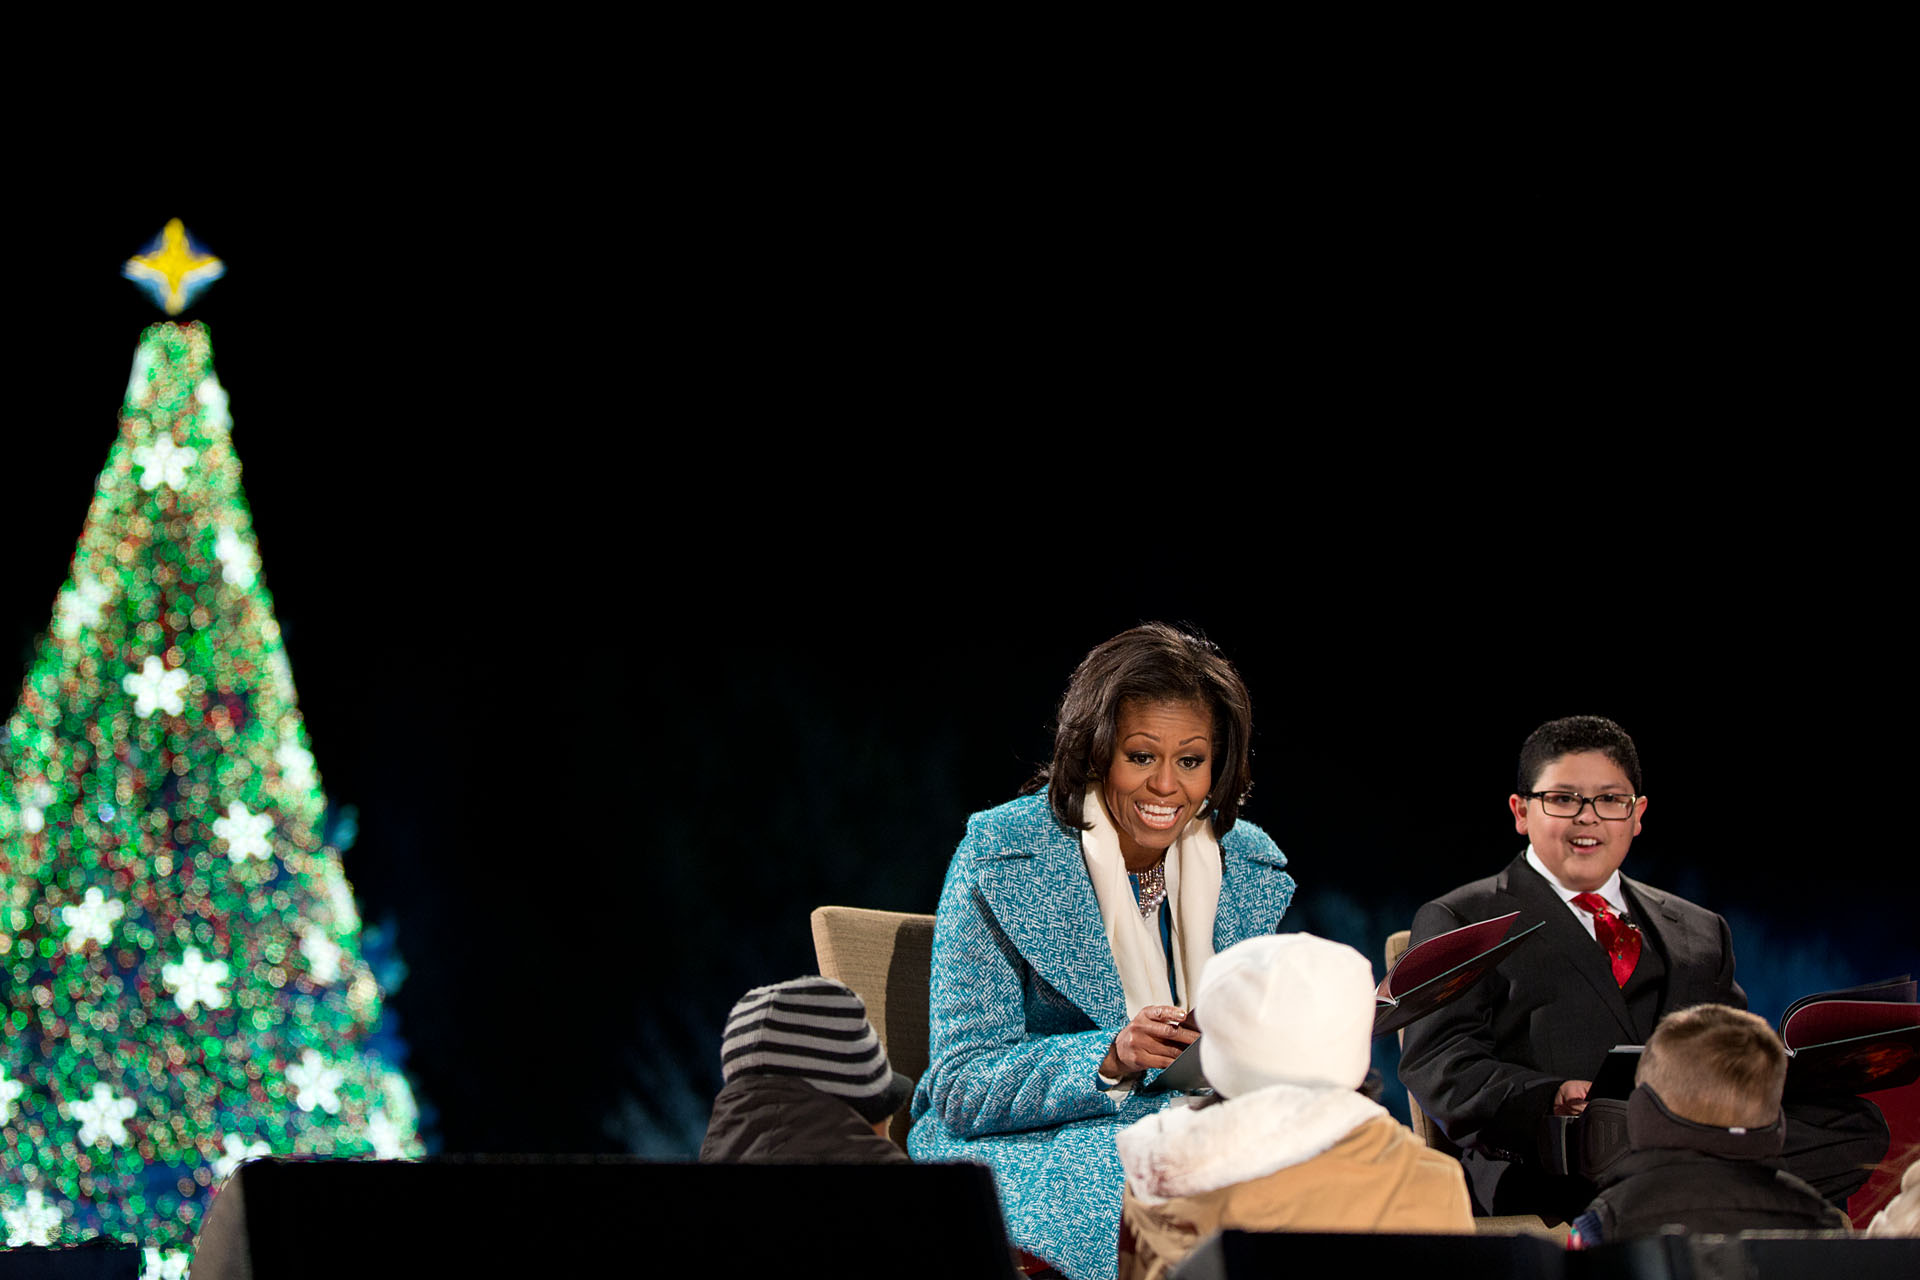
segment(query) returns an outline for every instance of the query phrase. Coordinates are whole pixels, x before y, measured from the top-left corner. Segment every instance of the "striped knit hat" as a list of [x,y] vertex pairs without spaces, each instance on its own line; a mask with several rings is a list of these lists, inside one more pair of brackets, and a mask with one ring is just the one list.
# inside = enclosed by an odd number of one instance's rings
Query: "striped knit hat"
[[892,1070],[859,996],[843,983],[812,975],[754,989],[741,998],[729,1014],[721,1050],[724,1081],[744,1074],[794,1075],[846,1102],[869,1121],[886,1120],[910,1097],[915,1082]]

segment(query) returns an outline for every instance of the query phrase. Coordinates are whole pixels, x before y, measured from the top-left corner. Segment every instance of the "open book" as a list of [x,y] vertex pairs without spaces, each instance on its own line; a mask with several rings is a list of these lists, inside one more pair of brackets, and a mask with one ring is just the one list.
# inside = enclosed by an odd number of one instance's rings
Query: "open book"
[[1460,927],[1415,945],[1405,952],[1377,988],[1374,1035],[1395,1031],[1461,995],[1543,922],[1537,922],[1517,932],[1510,932],[1519,912]]
[[1899,1087],[1920,1079],[1920,1003],[1916,1003],[1917,984],[1908,974],[1897,978],[1853,988],[1807,995],[1791,1004],[1781,1018],[1780,1033],[1790,1055],[1785,1091],[1788,1099],[1812,1093],[1858,1093]]
[[[1898,978],[1842,990],[1809,994],[1793,1002],[1781,1017],[1779,1030],[1789,1056],[1784,1095],[1788,1100],[1812,1094],[1854,1094],[1899,1087],[1920,1079],[1920,1003],[1916,1003],[1917,982],[1904,974]],[[1588,1097],[1625,1099],[1631,1093],[1643,1045],[1615,1045],[1594,1075]]]

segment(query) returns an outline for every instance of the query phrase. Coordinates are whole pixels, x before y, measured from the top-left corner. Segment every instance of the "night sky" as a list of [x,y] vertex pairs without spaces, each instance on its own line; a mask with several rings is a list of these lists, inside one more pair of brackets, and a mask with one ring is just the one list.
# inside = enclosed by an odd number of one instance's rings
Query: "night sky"
[[1543,201],[1520,221],[1437,212],[1414,228],[1349,191],[1280,229],[1219,181],[1179,203],[1077,194],[1067,178],[951,191],[929,170],[851,184],[833,167],[677,193],[642,210],[608,185],[506,191],[484,217],[445,191],[438,170],[390,161],[337,206],[145,192],[11,230],[34,243],[12,332],[0,656],[23,676],[77,541],[142,326],[161,317],[117,268],[175,215],[230,268],[188,315],[209,323],[263,559],[326,793],[361,823],[345,864],[369,924],[388,927],[410,972],[389,1003],[442,1150],[692,1154],[718,1077],[719,1025],[742,990],[813,969],[807,911],[826,902],[929,911],[967,814],[1009,798],[1049,752],[1052,709],[1084,650],[1142,619],[1193,622],[1239,664],[1255,696],[1254,794],[1246,813],[1287,851],[1301,890],[1289,923],[1356,943],[1372,956],[1423,900],[1500,867],[1521,847],[1504,804],[1520,739],[1544,718],[1597,711],[1636,735],[1652,803],[1626,871],[1728,915],[1745,988],[1769,1018],[1798,993],[1915,968],[1910,841],[1901,824],[1912,700],[1911,537],[1889,468],[1867,441],[1882,418],[1860,375],[1881,348],[1845,307],[1847,272],[1750,263],[1781,223],[1730,229],[1707,210],[1567,248],[1574,230]]

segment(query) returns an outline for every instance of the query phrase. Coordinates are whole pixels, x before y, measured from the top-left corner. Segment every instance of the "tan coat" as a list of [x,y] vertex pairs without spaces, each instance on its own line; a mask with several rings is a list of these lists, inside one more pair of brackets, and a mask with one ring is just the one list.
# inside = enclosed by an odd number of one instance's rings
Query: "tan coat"
[[1382,1115],[1356,1127],[1322,1153],[1255,1179],[1147,1205],[1129,1187],[1125,1193],[1120,1238],[1119,1280],[1160,1280],[1203,1240],[1220,1230],[1353,1232],[1469,1233],[1473,1230],[1470,1204],[1461,1167],[1455,1159],[1429,1148],[1392,1116]]

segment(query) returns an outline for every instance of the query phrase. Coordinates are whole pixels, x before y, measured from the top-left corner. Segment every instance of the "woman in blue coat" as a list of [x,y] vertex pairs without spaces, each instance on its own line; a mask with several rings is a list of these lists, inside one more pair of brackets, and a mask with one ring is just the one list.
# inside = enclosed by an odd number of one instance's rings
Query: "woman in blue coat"
[[909,1149],[916,1160],[975,1160],[993,1167],[1012,1241],[1077,1280],[1113,1277],[1124,1177],[1113,1138],[1120,1129],[1166,1106],[1172,1095],[1141,1091],[1194,1038],[1183,1002],[1210,955],[1248,937],[1273,931],[1294,895],[1284,856],[1262,831],[1237,817],[1249,780],[1250,701],[1240,676],[1209,641],[1154,623],[1125,633],[1095,648],[1077,668],[1060,708],[1053,759],[1029,795],[973,816],[949,869],[938,910],[932,968],[929,1064],[916,1089]]

